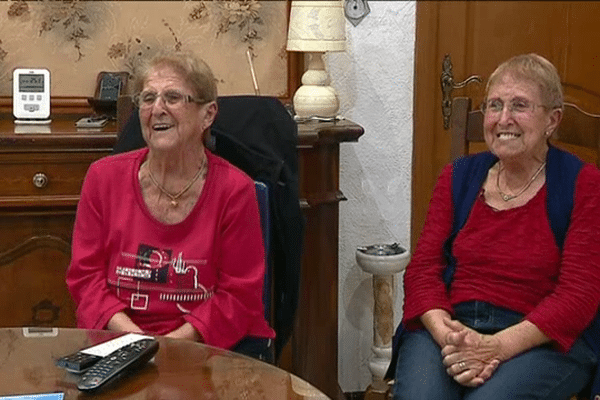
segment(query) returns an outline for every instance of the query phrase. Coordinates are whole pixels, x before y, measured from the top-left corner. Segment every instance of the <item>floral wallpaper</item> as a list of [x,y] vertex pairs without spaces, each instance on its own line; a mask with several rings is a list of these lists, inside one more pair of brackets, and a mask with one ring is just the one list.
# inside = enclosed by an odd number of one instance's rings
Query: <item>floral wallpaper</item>
[[126,71],[135,76],[142,60],[160,50],[193,51],[211,66],[218,80],[219,94],[255,94],[249,59],[253,62],[258,86],[262,95],[285,96],[287,89],[287,53],[285,49],[287,32],[287,0],[257,0],[114,1],[72,0],[0,1],[0,96],[12,96],[12,70],[17,67],[48,68],[51,73],[51,96],[82,97],[94,95],[97,73],[104,71]]

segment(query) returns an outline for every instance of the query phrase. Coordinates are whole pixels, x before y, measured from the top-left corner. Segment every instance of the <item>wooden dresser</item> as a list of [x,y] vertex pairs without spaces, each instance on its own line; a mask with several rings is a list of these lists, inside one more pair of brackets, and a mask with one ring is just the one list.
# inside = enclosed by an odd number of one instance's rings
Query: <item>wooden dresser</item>
[[[116,127],[114,122],[99,130],[77,129],[73,122],[80,116],[64,115],[61,120],[55,118],[49,126],[16,126],[10,116],[0,116],[0,305],[0,326],[46,326],[75,327],[75,310],[63,278],[70,258],[70,241],[79,193],[86,171],[91,162],[110,153],[116,138]],[[297,322],[292,339],[284,351],[280,366],[313,384],[333,399],[342,399],[337,377],[338,287],[338,203],[345,198],[339,189],[339,143],[355,141],[363,134],[363,128],[349,121],[335,123],[313,122],[299,124],[299,171],[301,203],[306,220],[302,278]]]
[[75,310],[63,278],[70,258],[70,245],[72,228],[81,185],[89,164],[93,161],[110,153],[115,139],[115,129],[113,124],[100,131],[78,130],[74,124],[74,118],[53,121],[50,126],[15,125],[10,115],[0,119],[0,305],[0,325],[5,327],[33,325],[75,327]]

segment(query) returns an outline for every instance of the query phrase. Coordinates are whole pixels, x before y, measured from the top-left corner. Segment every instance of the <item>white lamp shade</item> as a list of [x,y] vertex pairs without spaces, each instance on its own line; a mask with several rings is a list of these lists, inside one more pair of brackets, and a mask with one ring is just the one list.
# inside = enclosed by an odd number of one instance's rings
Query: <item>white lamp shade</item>
[[343,51],[346,47],[345,24],[343,5],[341,0],[332,1],[320,0],[311,1],[305,0],[292,1],[290,13],[290,17],[287,46],[288,51],[312,52]]

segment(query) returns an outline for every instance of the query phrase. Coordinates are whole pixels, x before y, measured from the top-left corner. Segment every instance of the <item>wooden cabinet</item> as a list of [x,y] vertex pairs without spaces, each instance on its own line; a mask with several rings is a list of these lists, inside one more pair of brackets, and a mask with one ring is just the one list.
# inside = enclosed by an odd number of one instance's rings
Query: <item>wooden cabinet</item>
[[49,326],[72,327],[76,325],[75,308],[67,289],[64,277],[70,258],[71,235],[80,188],[89,164],[95,160],[110,153],[115,139],[114,124],[101,131],[78,130],[74,125],[75,118],[54,121],[48,126],[16,126],[11,119],[0,119],[0,305],[0,326]]
[[[75,327],[75,311],[63,277],[69,262],[71,235],[79,193],[87,168],[91,162],[110,153],[116,139],[116,125],[110,124],[101,130],[77,130],[74,125],[75,117],[55,120],[48,127],[27,127],[28,133],[16,133],[12,119],[0,120],[0,305],[0,326],[40,325],[66,327]],[[285,349],[280,366],[308,381],[334,399],[342,399],[337,377],[338,285],[338,203],[345,198],[339,189],[339,150],[341,142],[356,141],[364,133],[361,127],[349,121],[313,122],[298,124],[299,179],[301,202],[306,222],[299,307],[293,336]]]
[[314,385],[333,399],[342,399],[343,395],[338,383],[338,231],[339,201],[346,199],[339,188],[339,149],[342,142],[357,141],[364,131],[362,127],[349,121],[340,121],[335,123],[318,122],[302,123],[298,125],[299,177],[301,202],[306,220],[306,225],[298,315],[293,335],[291,341],[292,363],[290,371]]

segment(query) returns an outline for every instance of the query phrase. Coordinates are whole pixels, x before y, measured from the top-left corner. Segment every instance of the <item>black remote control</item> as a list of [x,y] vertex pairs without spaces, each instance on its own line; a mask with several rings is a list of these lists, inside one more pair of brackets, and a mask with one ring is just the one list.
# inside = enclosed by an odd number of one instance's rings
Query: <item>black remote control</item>
[[55,361],[57,366],[65,369],[70,372],[78,374],[83,372],[89,368],[97,362],[102,359],[102,357],[85,353],[80,351],[60,358]]
[[95,364],[80,377],[77,386],[79,390],[89,392],[95,391],[106,384],[131,373],[144,365],[155,355],[159,347],[158,341],[154,339],[142,339],[122,347],[103,358]]

